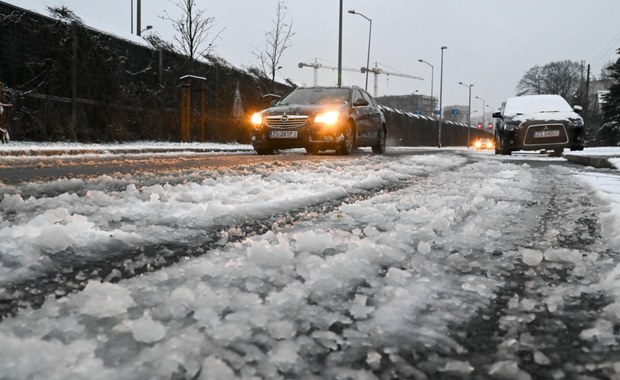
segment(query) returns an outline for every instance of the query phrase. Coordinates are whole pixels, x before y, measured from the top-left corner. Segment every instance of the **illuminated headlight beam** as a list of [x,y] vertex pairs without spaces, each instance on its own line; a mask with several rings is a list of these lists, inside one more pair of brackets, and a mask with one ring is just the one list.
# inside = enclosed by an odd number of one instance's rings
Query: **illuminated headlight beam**
[[330,112],[326,112],[316,115],[314,121],[316,123],[321,123],[327,125],[335,125],[338,120],[340,113],[339,111],[328,111]]

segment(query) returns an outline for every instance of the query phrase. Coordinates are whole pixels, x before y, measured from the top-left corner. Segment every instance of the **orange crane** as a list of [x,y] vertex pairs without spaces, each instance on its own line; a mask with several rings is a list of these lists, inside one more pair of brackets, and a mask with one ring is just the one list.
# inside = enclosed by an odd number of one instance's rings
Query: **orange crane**
[[368,69],[365,66],[360,69],[361,73],[365,73],[367,71],[374,74],[374,97],[377,97],[378,91],[378,75],[381,74],[389,75],[420,80],[424,79],[421,77],[400,73],[386,71],[378,67],[378,62],[375,62],[375,67]]

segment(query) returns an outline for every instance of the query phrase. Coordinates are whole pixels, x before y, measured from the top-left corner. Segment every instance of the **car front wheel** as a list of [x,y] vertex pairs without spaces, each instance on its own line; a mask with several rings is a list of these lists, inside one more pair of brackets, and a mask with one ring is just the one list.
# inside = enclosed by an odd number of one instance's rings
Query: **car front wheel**
[[345,128],[343,132],[343,139],[340,144],[337,150],[337,153],[343,155],[348,155],[352,153],[355,142],[355,136],[354,127],[352,123],[348,123]]
[[318,154],[319,150],[317,146],[313,145],[309,145],[305,147],[306,152],[311,155],[315,155]]
[[259,155],[270,155],[274,154],[274,149],[270,148],[255,148],[256,153]]
[[384,127],[382,127],[379,131],[377,144],[376,144],[371,147],[374,154],[381,154],[385,153],[386,147],[386,131]]

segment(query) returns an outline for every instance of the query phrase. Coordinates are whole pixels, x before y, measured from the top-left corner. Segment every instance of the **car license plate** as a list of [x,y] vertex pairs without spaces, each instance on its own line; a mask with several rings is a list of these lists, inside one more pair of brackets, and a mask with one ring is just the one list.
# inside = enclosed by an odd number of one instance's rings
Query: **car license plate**
[[280,138],[287,139],[293,139],[298,137],[298,132],[296,131],[271,131],[270,133],[270,137],[276,139]]
[[534,132],[534,138],[540,138],[559,137],[560,135],[560,131],[558,130],[545,130],[543,131],[538,131]]

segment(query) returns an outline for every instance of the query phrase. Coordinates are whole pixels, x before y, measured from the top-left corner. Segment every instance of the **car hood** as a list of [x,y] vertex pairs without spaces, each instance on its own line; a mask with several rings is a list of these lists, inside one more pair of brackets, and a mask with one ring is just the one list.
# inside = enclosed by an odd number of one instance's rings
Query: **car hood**
[[578,120],[582,121],[581,116],[574,112],[538,112],[536,113],[525,114],[511,115],[506,115],[505,118],[507,120],[511,120],[515,122],[522,123],[530,121],[540,121],[549,122],[553,121],[558,122],[573,122]]
[[264,116],[281,115],[285,113],[288,115],[312,115],[317,114],[322,112],[342,110],[346,108],[342,105],[332,104],[334,105],[277,105],[264,110],[262,112]]

